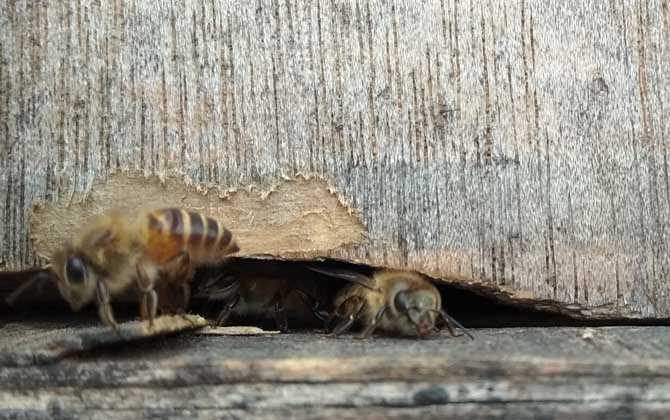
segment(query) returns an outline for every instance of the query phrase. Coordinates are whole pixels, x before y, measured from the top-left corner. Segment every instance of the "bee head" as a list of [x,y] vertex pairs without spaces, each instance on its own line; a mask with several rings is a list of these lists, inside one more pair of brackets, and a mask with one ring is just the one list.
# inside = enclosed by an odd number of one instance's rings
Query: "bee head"
[[445,323],[451,335],[456,336],[456,328],[461,330],[463,334],[474,341],[474,337],[464,326],[451,316],[442,308],[441,297],[436,288],[422,289],[413,289],[409,288],[397,292],[394,299],[394,306],[399,313],[403,313],[410,322],[416,329],[417,335],[421,337],[427,336],[439,329],[437,324],[440,319]]
[[397,292],[393,300],[393,303],[397,312],[404,315],[416,329],[418,336],[425,336],[431,334],[434,330],[437,319],[438,309],[441,305],[439,293],[430,289],[406,289]]
[[99,260],[105,248],[113,239],[112,232],[108,229],[101,229],[93,228],[74,242],[69,242],[52,256],[52,269],[57,279],[57,286],[61,294],[75,312],[94,299],[97,282],[103,277],[105,272],[96,260]]
[[70,305],[73,310],[77,311],[95,298],[96,288],[99,281],[108,274],[103,268],[103,264],[108,248],[114,244],[115,236],[113,231],[110,227],[110,217],[99,217],[91,225],[71,241],[66,242],[62,248],[53,254],[51,264],[52,269],[57,279],[57,286],[62,296]]
[[52,256],[52,261],[51,268],[57,280],[56,284],[62,296],[69,304],[71,308],[75,311],[79,310],[94,298],[97,274],[88,262],[86,257],[66,246],[64,250],[56,253]]

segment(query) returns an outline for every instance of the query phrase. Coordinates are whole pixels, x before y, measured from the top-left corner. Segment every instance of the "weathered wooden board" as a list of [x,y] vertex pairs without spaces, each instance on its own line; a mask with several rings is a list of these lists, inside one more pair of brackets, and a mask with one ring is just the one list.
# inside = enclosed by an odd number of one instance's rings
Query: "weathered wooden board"
[[[670,328],[619,327],[615,328],[581,328],[476,330],[476,341],[440,337],[429,340],[414,340],[379,338],[362,341],[347,337],[334,339],[315,334],[283,334],[267,336],[206,336],[184,335],[97,351],[51,364],[18,367],[0,363],[0,418],[109,418],[113,419],[158,418],[242,418],[249,416],[267,419],[288,418],[432,418],[479,419],[496,414],[505,419],[594,419],[598,418],[629,419],[664,418],[670,409],[670,363],[666,350],[670,343]],[[0,341],[12,334],[11,330],[0,329]]]
[[[0,3],[0,212],[0,264],[11,268],[32,264],[43,249],[32,247],[28,237],[33,203],[54,202],[53,211],[40,214],[33,224],[56,228],[80,224],[80,217],[114,204],[99,198],[138,194],[139,190],[114,190],[127,181],[122,174],[115,184],[105,184],[111,174],[131,170],[168,180],[180,194],[183,183],[215,195],[232,191],[230,200],[207,199],[214,212],[228,217],[252,243],[268,225],[275,227],[263,251],[274,255],[330,256],[382,266],[407,267],[438,277],[481,281],[521,298],[542,299],[599,310],[607,316],[666,317],[670,315],[668,235],[670,204],[667,150],[670,80],[670,17],[667,0],[596,2],[550,0],[467,2],[453,0],[405,1],[187,1],[183,2],[20,0]],[[162,200],[175,204],[200,203],[189,194],[185,201],[168,190]],[[286,179],[289,184],[275,196],[266,194]],[[311,178],[299,189],[293,184],[302,174]],[[337,190],[340,200],[331,201],[322,192]],[[234,207],[250,191],[249,207]],[[282,200],[306,211],[296,215]],[[73,202],[72,212],[61,210]]]
[[148,321],[133,321],[120,323],[117,330],[101,325],[99,321],[84,328],[80,325],[55,326],[53,322],[37,324],[6,323],[2,328],[2,340],[0,340],[0,365],[17,366],[52,362],[73,354],[107,346],[113,346],[139,340],[148,339],[171,334],[203,328],[209,323],[203,318],[197,315],[183,314],[185,315],[163,316],[157,317],[151,326]]

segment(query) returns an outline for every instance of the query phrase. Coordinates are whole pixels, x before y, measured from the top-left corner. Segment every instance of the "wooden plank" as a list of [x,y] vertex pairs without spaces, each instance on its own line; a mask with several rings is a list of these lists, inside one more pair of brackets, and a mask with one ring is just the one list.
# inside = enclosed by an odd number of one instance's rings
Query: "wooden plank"
[[[443,378],[463,378],[478,372],[491,378],[508,376],[529,377],[552,374],[609,378],[622,378],[638,375],[661,378],[670,375],[670,362],[665,349],[670,342],[670,327],[558,328],[476,329],[476,341],[451,338],[445,334],[434,339],[416,340],[378,337],[370,340],[358,340],[347,336],[340,339],[313,333],[296,333],[261,336],[226,336],[194,335],[162,339],[159,344],[149,342],[86,353],[87,357],[62,361],[56,365],[31,368],[3,366],[2,384],[10,387],[18,377],[28,386],[95,386],[96,381],[104,380],[109,386],[196,386],[205,383],[279,382],[408,381],[428,381]],[[34,327],[23,323],[25,330],[48,335],[52,340],[69,336],[77,328],[70,321],[68,329],[55,324]],[[5,327],[0,330],[2,342],[14,342],[18,338],[12,328]],[[89,374],[109,370],[109,377]],[[120,374],[122,370],[134,373],[130,376]],[[387,369],[390,363],[395,369]]]
[[[0,265],[13,268],[34,264],[45,248],[30,244],[30,226],[41,234],[80,224],[81,217],[115,204],[100,198],[138,195],[144,190],[119,188],[130,182],[123,174],[115,182],[110,175],[137,170],[167,182],[162,199],[178,205],[200,204],[193,192],[211,191],[206,203],[215,214],[227,215],[251,250],[282,256],[331,256],[373,265],[414,269],[441,279],[470,279],[530,300],[549,299],[561,305],[577,305],[612,316],[661,318],[670,316],[668,229],[670,194],[667,159],[670,40],[666,0],[599,2],[538,0],[473,3],[454,0],[342,2],[199,1],[169,2],[20,0],[0,3],[0,230]],[[52,211],[31,217],[33,203],[53,203]],[[252,240],[265,236],[267,246],[254,248]],[[155,188],[155,180],[145,180],[145,188]]]
[[70,355],[104,346],[117,345],[133,341],[147,339],[165,335],[198,329],[207,325],[207,321],[200,316],[185,314],[186,315],[162,316],[155,319],[153,325],[146,321],[133,321],[121,323],[117,330],[107,327],[98,325],[85,328],[68,326],[57,327],[50,323],[39,325],[29,325],[9,323],[4,325],[2,329],[2,340],[0,340],[0,365],[11,366],[15,365],[19,366],[40,363],[50,363]]
[[[665,350],[670,343],[670,327],[615,327],[607,328],[580,328],[477,330],[475,342],[444,337],[427,340],[412,340],[385,338],[363,341],[347,337],[333,339],[317,334],[296,333],[265,336],[206,336],[186,335],[97,350],[52,364],[27,366],[0,365],[0,418],[46,418],[50,415],[65,418],[211,418],[240,418],[247,415],[262,418],[385,418],[485,418],[494,414],[506,419],[556,418],[597,419],[659,418],[670,409],[670,361]],[[6,329],[0,329],[0,339],[7,336]]]
[[[213,409],[203,410],[183,409],[179,410],[167,409],[134,409],[126,410],[100,409],[76,412],[67,412],[68,418],[88,419],[133,420],[142,418],[153,419],[192,419],[196,420],[213,419],[244,419],[251,418],[263,420],[272,420],[290,417],[299,420],[330,419],[334,418],[349,420],[372,419],[376,420],[387,419],[395,420],[410,419],[418,419],[441,420],[447,418],[457,420],[481,420],[494,418],[504,420],[534,420],[540,418],[563,420],[588,420],[604,418],[615,420],[662,420],[667,418],[668,405],[663,403],[646,405],[630,402],[619,404],[580,403],[570,404],[535,404],[531,403],[482,405],[469,403],[416,408],[389,408],[385,407],[365,408],[300,408],[293,410],[247,410],[241,409],[227,410]],[[48,420],[62,416],[64,411],[55,404],[50,412],[33,410],[27,415],[23,412],[0,412],[0,419],[28,418],[38,420]]]
[[[143,390],[82,392],[70,389],[58,390],[51,395],[50,407],[40,410],[34,399],[20,393],[11,396],[14,407],[34,403],[30,418],[45,418],[45,414],[58,414],[80,418],[92,418],[106,416],[113,419],[150,418],[265,418],[269,419],[290,418],[395,418],[431,418],[484,419],[493,416],[509,420],[546,418],[559,419],[575,418],[580,419],[635,419],[658,418],[667,413],[670,404],[625,399],[588,401],[584,399],[544,401],[509,401],[502,398],[497,402],[477,401],[459,402],[458,398],[452,400],[424,400],[422,396],[432,392],[447,392],[438,385],[423,383],[400,388],[393,384],[372,386],[343,384],[323,387],[310,385],[272,387],[273,392],[264,392],[265,386],[254,386],[253,389],[213,387],[209,389],[196,388],[191,391],[184,390],[160,392]],[[366,392],[397,392],[396,396],[384,398],[379,395],[370,395]],[[9,418],[8,414],[25,413],[15,409],[13,413],[9,410],[0,411],[0,418]],[[217,404],[211,400],[212,395],[226,402]],[[169,406],[165,401],[174,401]]]

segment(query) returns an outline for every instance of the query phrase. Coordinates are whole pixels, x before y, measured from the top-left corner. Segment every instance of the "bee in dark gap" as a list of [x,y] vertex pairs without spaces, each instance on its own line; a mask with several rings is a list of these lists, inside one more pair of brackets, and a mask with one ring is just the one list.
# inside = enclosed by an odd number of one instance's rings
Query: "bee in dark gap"
[[215,325],[225,325],[233,318],[237,321],[273,321],[280,332],[289,332],[289,323],[302,327],[321,326],[329,314],[329,306],[337,289],[342,284],[326,281],[319,281],[318,277],[322,277],[307,269],[299,262],[282,261],[258,259],[242,259],[236,258],[225,262],[222,266],[209,267],[195,276],[202,279],[194,288],[194,299],[204,300],[209,308],[214,304],[218,307]]
[[97,302],[99,315],[104,324],[116,328],[117,324],[114,318],[110,302],[112,297],[125,293],[135,283],[138,287],[142,296],[140,307],[141,317],[153,323],[159,303],[156,287],[164,299],[181,290],[182,307],[186,307],[190,299],[190,286],[196,265],[217,262],[239,250],[230,232],[220,223],[199,213],[176,208],[167,208],[139,213],[136,217],[125,215],[118,211],[111,211],[96,218],[76,236],[52,255],[51,268],[57,279],[56,283],[61,294],[75,312],[93,300]]
[[[310,266],[311,270],[345,280],[352,283],[341,289],[335,297],[333,311],[326,322],[327,328],[334,320],[340,320],[332,331],[331,335],[338,335],[348,330],[357,322],[364,327],[359,338],[367,338],[376,330],[402,336],[426,337],[438,331],[438,324],[442,322],[452,336],[460,336],[464,334],[474,340],[472,334],[442,308],[441,295],[433,283],[421,275],[412,272],[385,270],[376,271],[370,277],[356,271],[338,268]],[[462,333],[457,333],[455,329],[460,329]]]

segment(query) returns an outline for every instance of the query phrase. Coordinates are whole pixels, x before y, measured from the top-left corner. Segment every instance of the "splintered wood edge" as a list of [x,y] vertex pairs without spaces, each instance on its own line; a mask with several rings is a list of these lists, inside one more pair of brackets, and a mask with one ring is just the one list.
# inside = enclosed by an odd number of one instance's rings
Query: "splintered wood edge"
[[242,336],[274,335],[281,333],[275,330],[264,330],[260,328],[252,326],[229,326],[227,327],[206,327],[195,332],[196,335],[219,335]]
[[4,364],[24,365],[50,363],[70,355],[90,350],[99,347],[151,338],[200,329],[208,325],[208,321],[199,315],[185,314],[181,315],[160,316],[154,320],[152,327],[148,321],[132,321],[119,324],[116,330],[104,325],[79,329],[69,329],[65,331],[64,335],[42,349],[30,348],[27,352],[9,353],[3,359]]
[[363,244],[366,240],[366,228],[341,195],[337,194],[326,180],[316,177],[302,177],[278,182],[265,192],[250,186],[230,192],[223,196],[216,194],[205,194],[174,177],[162,181],[157,177],[147,177],[137,172],[118,172],[97,183],[89,194],[76,194],[73,204],[66,200],[44,203],[35,203],[30,214],[30,238],[32,246],[41,261],[47,261],[52,253],[92,218],[113,208],[130,215],[150,209],[179,206],[186,209],[200,212],[219,221],[231,232],[240,249],[237,255],[242,256],[253,254],[311,253],[320,254],[348,246]]
[[121,342],[127,342],[147,338],[165,335],[183,331],[195,330],[207,326],[209,322],[204,318],[198,315],[188,314],[180,315],[162,316],[155,319],[152,327],[149,321],[133,321],[119,324],[118,331],[105,326],[94,327],[83,330],[75,335],[72,340],[66,338],[53,344],[55,348],[60,348],[66,352],[70,350],[81,351],[99,346]]

